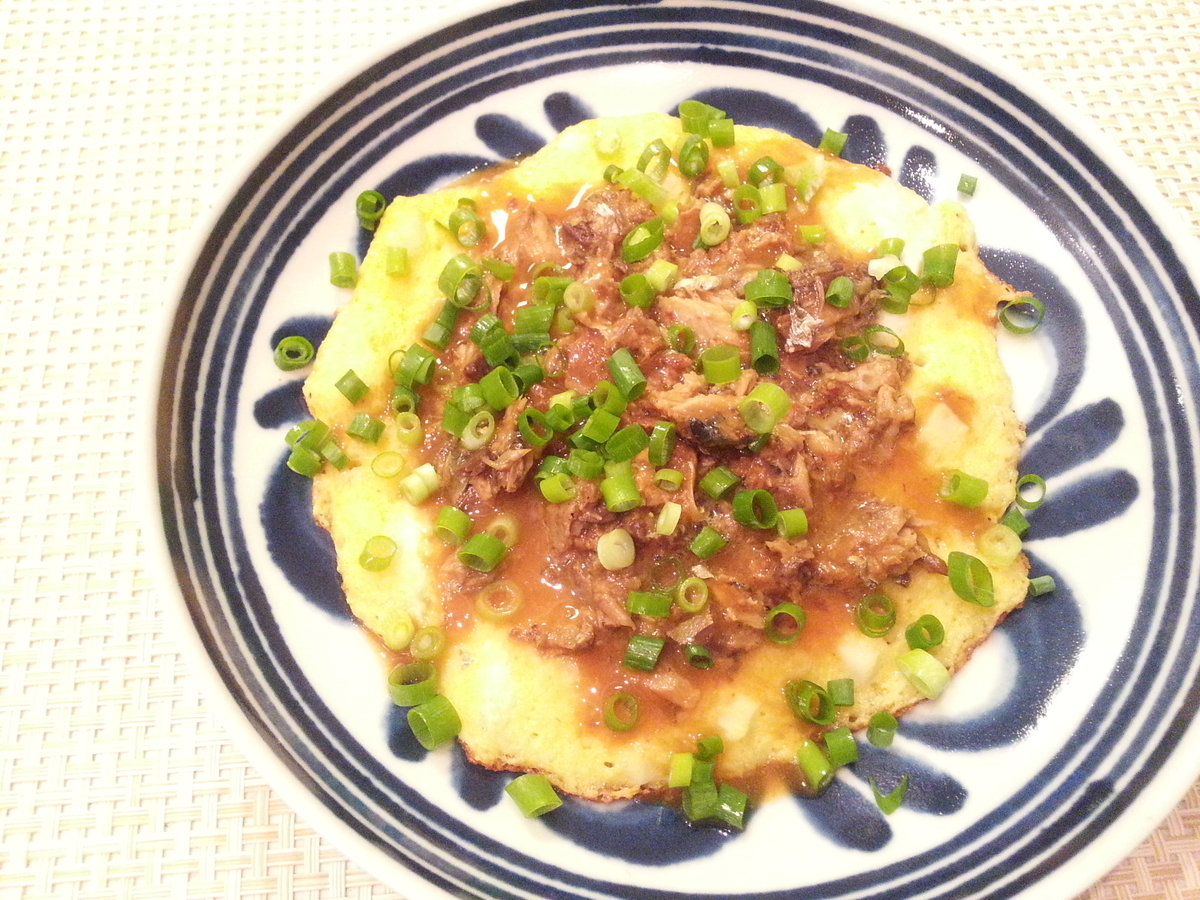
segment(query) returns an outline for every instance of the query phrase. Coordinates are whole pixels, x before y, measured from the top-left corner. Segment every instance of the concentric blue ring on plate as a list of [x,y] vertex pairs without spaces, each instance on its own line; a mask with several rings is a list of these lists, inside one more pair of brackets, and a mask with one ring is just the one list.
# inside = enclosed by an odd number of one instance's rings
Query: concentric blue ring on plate
[[[155,413],[156,479],[165,540],[186,618],[218,694],[276,785],[350,854],[406,890],[483,897],[945,897],[1070,896],[1117,862],[1195,778],[1198,644],[1196,498],[1197,290],[1178,236],[1103,147],[1014,80],[870,6],[813,2],[563,2],[492,6],[385,54],[298,114],[262,153],[215,217],[184,275],[165,345]],[[424,755],[390,712],[379,666],[344,609],[327,540],[311,521],[306,484],[283,469],[282,431],[304,414],[297,378],[273,370],[269,347],[283,328],[320,339],[341,297],[323,275],[328,251],[364,247],[353,218],[353,198],[368,186],[393,194],[425,191],[483,165],[536,150],[557,131],[584,117],[672,109],[689,96],[707,99],[744,123],[772,126],[814,143],[826,126],[849,132],[848,159],[890,168],[900,181],[930,199],[952,197],[960,171],[981,177],[970,205],[986,260],[1002,277],[1046,300],[1049,322],[1040,337],[1003,343],[1030,433],[1025,468],[1048,479],[1050,499],[1031,516],[1029,549],[1036,571],[1055,574],[1060,590],[1015,612],[939,700],[907,718],[894,751],[867,753],[818,802],[779,797],[756,811],[744,835],[689,828],[670,810],[635,804],[606,809],[577,802],[537,823],[520,820],[499,799],[506,776],[476,770],[456,752]],[[877,812],[865,785],[869,775],[884,783],[911,774],[910,801],[891,818]]]

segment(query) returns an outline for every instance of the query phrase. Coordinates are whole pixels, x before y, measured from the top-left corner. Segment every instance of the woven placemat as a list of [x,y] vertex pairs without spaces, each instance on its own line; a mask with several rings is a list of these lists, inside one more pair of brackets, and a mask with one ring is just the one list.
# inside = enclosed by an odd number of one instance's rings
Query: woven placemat
[[[395,898],[315,833],[272,792],[210,714],[165,627],[160,599],[146,572],[133,457],[144,356],[173,259],[223,177],[291,101],[330,71],[449,3],[389,0],[2,0],[0,8],[0,485],[0,895],[16,898]],[[1195,234],[1200,235],[1200,0],[1060,3],[981,0],[898,0],[896,4],[1010,60],[1086,113],[1144,169]],[[1093,900],[1200,897],[1200,790],[1195,789],[1145,843],[1085,896]]]

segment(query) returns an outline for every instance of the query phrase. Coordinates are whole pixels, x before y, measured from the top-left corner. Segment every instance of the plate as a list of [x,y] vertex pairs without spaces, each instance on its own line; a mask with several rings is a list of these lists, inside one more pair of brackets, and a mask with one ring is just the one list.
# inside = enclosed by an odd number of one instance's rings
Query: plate
[[[1011,74],[888,10],[855,2],[527,2],[486,6],[382,53],[305,102],[264,144],[218,206],[181,269],[158,356],[151,416],[155,532],[182,637],[232,732],[267,778],[305,818],[379,878],[413,897],[542,898],[890,898],[1073,897],[1135,846],[1182,795],[1200,769],[1196,507],[1197,277],[1184,260],[1197,256],[1163,205],[1092,130]],[[1049,498],[1032,514],[1027,545],[1036,574],[1053,574],[1058,589],[1013,614],[938,700],[912,713],[891,750],[866,753],[817,801],[784,796],[755,810],[743,834],[686,826],[673,809],[637,803],[605,807],[572,800],[551,816],[525,821],[502,796],[507,776],[478,770],[456,751],[422,752],[387,699],[380,661],[346,613],[327,537],[311,521],[307,483],[286,470],[283,433],[304,414],[299,378],[274,369],[270,348],[285,331],[320,338],[345,293],[327,283],[328,252],[366,249],[352,210],[361,189],[408,194],[435,188],[477,167],[535,151],[560,129],[587,116],[671,110],[689,97],[709,101],[744,123],[772,126],[814,143],[828,126],[848,134],[846,158],[886,168],[927,199],[954,197],[960,173],[979,177],[969,208],[988,264],[1009,282],[1044,299],[1048,321],[1036,335],[1002,342],[1029,434],[1023,470],[1046,478]],[[910,774],[907,803],[889,817],[875,808],[867,776],[888,784]]]

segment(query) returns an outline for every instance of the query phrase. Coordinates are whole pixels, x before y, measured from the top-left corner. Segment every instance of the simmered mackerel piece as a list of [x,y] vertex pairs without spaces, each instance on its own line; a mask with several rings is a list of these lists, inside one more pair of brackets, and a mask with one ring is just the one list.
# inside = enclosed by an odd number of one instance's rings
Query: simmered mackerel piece
[[[788,682],[854,679],[854,705],[838,708],[835,724],[860,728],[876,710],[902,711],[923,697],[897,666],[908,625],[927,613],[941,619],[946,639],[928,652],[953,672],[1026,593],[1026,561],[995,529],[1013,493],[1022,431],[994,340],[995,310],[1014,294],[981,264],[966,214],[956,205],[931,206],[881,172],[853,165],[776,132],[737,125],[734,146],[714,148],[699,175],[681,175],[676,159],[685,137],[676,118],[654,114],[575,125],[534,156],[429,195],[394,200],[379,226],[352,301],[339,312],[305,385],[311,414],[329,425],[350,461],[341,471],[328,466],[314,479],[314,512],[333,537],[347,599],[362,623],[402,652],[407,623],[442,628],[448,643],[436,662],[441,690],[462,717],[460,739],[471,759],[487,767],[544,773],[560,789],[586,798],[611,799],[664,794],[671,753],[692,750],[699,735],[722,735],[717,777],[758,792],[781,780],[796,787],[795,748],[825,728],[799,720],[784,696]],[[536,349],[544,377],[492,412],[494,431],[472,442],[442,429],[466,386],[499,377],[470,332],[486,313],[496,315],[505,333],[535,333],[538,304],[557,305],[549,315],[550,346]],[[460,253],[489,265],[476,306],[460,313],[430,382],[416,385],[425,435],[418,447],[404,447],[388,406],[397,362],[443,307],[446,263]],[[900,259],[919,275],[925,249],[950,243],[959,249],[952,284],[915,290],[906,313],[890,313],[878,248],[890,237],[905,240]],[[434,518],[445,505],[465,511],[476,533],[498,525],[516,541],[490,573],[470,568],[433,531]],[[798,537],[743,524],[733,497],[751,489],[769,492],[779,510],[804,509],[808,532]],[[372,459],[389,450],[437,472],[438,490],[420,505],[403,500],[397,479],[373,472]],[[660,591],[683,578],[699,578],[709,590],[704,608],[630,612],[629,595]],[[755,217],[725,180],[732,168],[740,185],[764,156],[779,164],[767,209],[783,194],[784,208]],[[985,563],[995,587],[990,607],[967,602],[954,592],[945,564],[954,552]],[[854,611],[864,596],[879,593],[894,601],[897,622],[884,637],[868,637],[857,627]],[[734,325],[749,293],[767,293],[748,317],[770,325],[778,355],[753,367],[752,333]],[[945,474],[956,469],[983,480],[987,495],[971,509],[940,498]],[[636,172],[644,149],[659,139],[673,152],[662,179],[604,178],[605,169]],[[637,500],[631,507],[610,497],[602,457],[623,454],[607,428],[631,431],[635,456],[608,466]],[[787,400],[764,442],[744,402],[778,385]],[[599,539],[620,527],[633,539],[633,563],[607,569],[596,555]],[[485,227],[482,240],[465,250],[445,226],[468,199]],[[360,565],[361,550],[372,535],[390,536],[400,548],[391,566],[374,572]],[[639,719],[628,731],[606,726],[605,705],[621,693],[637,699]],[[609,363],[615,352],[632,360],[646,384],[596,394],[598,384],[620,380]],[[374,445],[344,436],[356,412],[378,417],[387,427]],[[559,430],[521,431],[557,403],[585,418]],[[704,350],[735,347],[729,381],[698,364]],[[570,461],[551,503],[538,484],[551,456]],[[658,426],[676,436],[668,459],[638,441]],[[626,665],[627,647],[662,648],[649,672]],[[352,368],[370,390],[350,403],[334,384]],[[387,275],[384,260],[391,247],[406,247],[411,267],[404,276]],[[479,614],[480,595],[495,604],[500,590],[520,597],[519,609]],[[770,615],[784,601],[804,610],[805,626],[792,640],[789,615]],[[706,475],[723,467],[737,484],[715,499]],[[725,542],[709,556],[692,543],[706,526]],[[651,298],[628,297],[634,272],[651,276]],[[703,646],[714,663],[704,670],[688,663],[687,646]],[[570,398],[607,399],[614,422]],[[834,305],[825,295],[837,279],[846,292]],[[655,477],[661,467],[678,472],[678,486]],[[649,231],[648,255],[627,249]],[[732,219],[723,236],[718,208]]]

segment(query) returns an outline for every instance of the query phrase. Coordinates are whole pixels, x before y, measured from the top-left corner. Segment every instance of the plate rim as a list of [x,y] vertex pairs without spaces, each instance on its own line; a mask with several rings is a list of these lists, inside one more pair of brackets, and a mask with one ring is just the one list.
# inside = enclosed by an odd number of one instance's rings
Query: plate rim
[[[323,102],[366,70],[408,46],[485,13],[526,4],[520,0],[471,0],[424,19],[404,34],[380,40],[333,67],[301,93],[263,129],[251,138],[182,242],[165,289],[165,301],[150,333],[144,360],[151,368],[143,382],[140,414],[142,438],[137,449],[145,476],[139,479],[137,501],[150,525],[144,533],[148,573],[164,602],[165,636],[178,646],[188,670],[198,677],[201,694],[232,741],[267,784],[315,831],[379,881],[415,897],[448,897],[448,891],[387,853],[334,814],[280,759],[273,743],[258,731],[229,691],[192,620],[173,566],[159,481],[161,412],[168,349],[177,327],[178,308],[186,286],[203,262],[203,252],[218,222],[265,156]],[[1200,287],[1200,241],[1189,232],[1182,215],[1167,202],[1148,171],[1138,166],[1099,125],[1050,87],[1001,55],[908,9],[896,8],[877,0],[839,0],[837,6],[921,37],[990,74],[1042,108],[1116,174],[1172,248],[1192,284]],[[1035,886],[1057,886],[1069,897],[1102,879],[1154,831],[1200,778],[1200,762],[1186,762],[1181,748],[1200,743],[1200,717],[1189,726],[1146,786],[1113,823],[1128,823],[1117,831],[1108,826],[1088,842],[1085,849],[1039,878]],[[1091,860],[1104,850],[1114,854],[1111,860],[1099,866]],[[587,5],[617,7],[635,4],[601,0]],[[569,0],[549,0],[556,8],[578,6]]]

